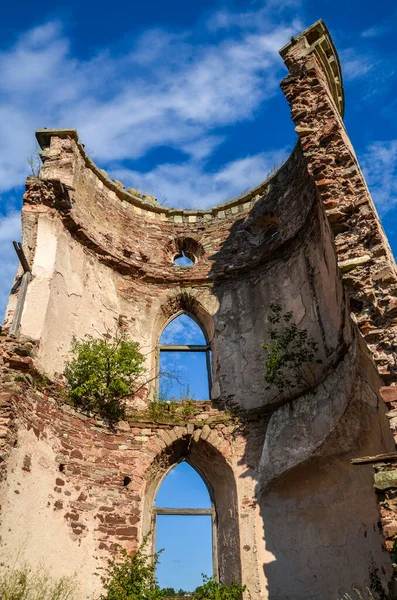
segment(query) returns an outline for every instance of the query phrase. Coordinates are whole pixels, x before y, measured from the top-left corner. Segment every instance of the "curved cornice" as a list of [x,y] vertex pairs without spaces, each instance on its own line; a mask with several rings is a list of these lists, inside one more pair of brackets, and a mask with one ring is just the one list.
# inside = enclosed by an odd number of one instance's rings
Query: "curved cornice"
[[220,219],[231,214],[235,214],[249,208],[256,200],[268,194],[274,185],[285,177],[285,171],[289,171],[294,161],[294,150],[279,169],[267,177],[264,182],[238,197],[227,202],[216,205],[209,209],[203,210],[165,207],[156,200],[144,195],[138,196],[127,190],[121,183],[111,179],[105,171],[97,166],[85,152],[84,144],[81,143],[76,129],[43,129],[36,131],[36,138],[43,152],[50,147],[51,138],[68,138],[74,140],[85,164],[106,187],[113,192],[123,201],[147,211],[163,214],[166,219],[178,221],[184,218],[199,217],[205,220],[216,218]]

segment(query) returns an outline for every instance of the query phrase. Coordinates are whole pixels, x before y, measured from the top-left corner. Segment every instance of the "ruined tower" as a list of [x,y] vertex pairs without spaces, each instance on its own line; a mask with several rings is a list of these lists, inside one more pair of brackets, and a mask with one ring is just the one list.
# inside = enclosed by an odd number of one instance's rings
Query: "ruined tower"
[[[325,25],[321,20],[288,43],[280,52],[290,73],[281,84],[300,140],[284,165],[264,183],[236,200],[203,211],[166,208],[150,197],[126,190],[89,159],[75,129],[37,131],[43,163],[39,177],[28,177],[22,214],[24,263],[10,297],[2,335],[1,418],[0,559],[7,563],[18,552],[31,563],[44,562],[55,575],[78,573],[81,600],[100,588],[98,573],[117,542],[132,551],[153,529],[153,501],[160,481],[171,466],[185,457],[205,476],[214,498],[214,545],[216,573],[225,582],[239,581],[247,585],[246,599],[290,600],[300,598],[332,600],[355,584],[364,586],[375,568],[386,585],[393,571],[379,526],[379,507],[373,489],[373,466],[351,464],[351,458],[391,453],[395,448],[384,401],[397,401],[395,354],[397,325],[396,266],[343,123],[344,97],[339,59]],[[59,396],[60,378],[73,336],[96,335],[120,322],[146,352],[148,372],[156,371],[160,333],[175,315],[185,312],[194,317],[203,329],[211,354],[211,401],[197,402],[195,414],[172,422],[148,418],[151,386],[134,401],[130,418],[110,428],[101,419],[76,411]],[[269,329],[269,306],[276,300],[317,341],[321,363],[317,365],[315,391],[265,389],[263,345]],[[175,266],[172,259],[183,251],[195,261],[190,270]],[[238,420],[230,416],[230,407],[240,415]]]

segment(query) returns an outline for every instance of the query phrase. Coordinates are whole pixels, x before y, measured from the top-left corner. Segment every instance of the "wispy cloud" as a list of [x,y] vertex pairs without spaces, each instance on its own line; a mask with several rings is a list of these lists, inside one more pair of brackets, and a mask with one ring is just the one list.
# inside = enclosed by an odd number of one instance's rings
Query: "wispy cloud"
[[252,118],[260,104],[274,95],[278,87],[282,65],[276,50],[301,26],[296,21],[286,25],[282,22],[272,27],[245,27],[242,13],[239,34],[206,37],[206,42],[198,42],[199,31],[174,33],[159,29],[144,31],[131,49],[122,54],[104,50],[86,61],[73,56],[73,50],[59,23],[52,21],[23,34],[12,47],[0,54],[0,76],[2,83],[0,94],[0,136],[2,143],[0,154],[0,189],[9,189],[21,181],[26,171],[26,156],[32,146],[33,130],[43,127],[76,127],[96,161],[109,168],[116,162],[140,158],[157,146],[168,146],[182,151],[188,160],[201,160],[209,156],[224,139],[225,133],[218,129]]
[[200,345],[206,343],[204,335],[197,323],[187,315],[182,314],[171,322],[169,324],[164,330],[161,337],[161,343],[166,344],[193,344]]
[[381,216],[387,213],[397,206],[397,140],[392,140],[388,141],[378,141],[369,145],[361,158],[362,168],[377,208]]
[[219,203],[235,198],[243,192],[264,181],[269,172],[286,158],[287,150],[275,150],[274,152],[260,153],[233,161],[214,172],[207,171],[204,164],[199,161],[190,161],[179,164],[162,164],[147,173],[143,173],[123,168],[116,168],[111,171],[113,177],[124,182],[127,186],[133,186],[139,190],[158,195],[160,201],[173,206],[177,205],[189,208],[207,208]]
[[381,36],[388,32],[390,28],[386,24],[382,24],[382,25],[373,26],[367,29],[366,29],[361,33],[361,37],[365,39],[372,38],[380,37]]
[[[287,14],[290,22],[300,30],[303,29],[302,23],[296,15],[302,4],[302,0],[284,0],[281,2],[278,0],[267,0],[260,9],[243,11],[244,12],[233,11],[227,8],[222,8],[211,13],[206,22],[207,28],[211,31],[229,30],[233,28],[255,29],[259,28],[270,31],[274,26],[275,17],[279,19],[282,18],[283,14]],[[281,46],[274,47],[275,53],[279,50]],[[284,38],[282,45],[287,42]]]
[[375,57],[360,53],[354,49],[349,48],[339,52],[342,69],[343,77],[345,81],[351,81],[366,76],[375,66],[377,62]]
[[[280,12],[280,3],[268,0],[259,11],[224,15],[229,27],[210,27],[211,15],[189,31],[172,31],[160,28],[143,31],[130,42],[125,50],[104,48],[87,59],[78,57],[60,22],[50,21],[21,34],[12,46],[0,52],[0,140],[0,191],[6,191],[22,184],[28,172],[27,159],[35,147],[33,132],[38,128],[75,127],[95,161],[113,176],[136,188],[167,200],[170,205],[204,208],[233,197],[263,180],[284,152],[238,157],[214,170],[210,163],[211,156],[227,139],[230,126],[253,119],[257,110],[276,94],[284,69],[277,50],[303,26],[293,17],[297,2],[290,0]],[[131,168],[131,161],[141,158],[158,147],[168,147],[178,151],[179,160],[160,162],[144,172]],[[0,249],[3,265],[0,283],[3,304],[16,269],[16,261],[8,241],[2,240]],[[8,229],[10,237],[18,237],[17,228],[18,216],[10,206],[1,226]],[[213,23],[220,19],[214,15]]]

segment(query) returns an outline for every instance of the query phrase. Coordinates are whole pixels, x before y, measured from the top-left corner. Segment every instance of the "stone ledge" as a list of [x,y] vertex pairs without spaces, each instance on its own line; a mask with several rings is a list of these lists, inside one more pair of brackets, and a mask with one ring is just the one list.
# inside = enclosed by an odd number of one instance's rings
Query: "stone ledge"
[[300,56],[304,57],[311,53],[315,53],[321,64],[331,92],[339,112],[343,118],[344,110],[344,94],[342,74],[339,58],[328,29],[322,19],[320,19],[300,34],[295,37],[279,51],[283,60],[288,61],[288,55],[294,45],[299,43],[304,46],[305,50],[300,49]]

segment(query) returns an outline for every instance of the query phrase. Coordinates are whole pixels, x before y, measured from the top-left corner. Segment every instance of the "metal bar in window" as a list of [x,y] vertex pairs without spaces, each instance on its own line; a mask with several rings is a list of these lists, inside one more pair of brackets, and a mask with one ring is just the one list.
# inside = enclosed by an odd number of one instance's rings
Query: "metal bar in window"
[[161,344],[157,347],[159,347],[160,351],[177,352],[207,352],[210,348],[209,346],[197,345],[169,345]]
[[219,573],[218,556],[217,545],[218,547],[217,540],[217,529],[216,514],[215,509],[212,515],[212,552],[213,572],[215,581],[219,582]]
[[20,242],[13,241],[13,245],[24,271],[25,272],[30,271],[30,268],[27,260],[24,253],[22,245]]
[[175,508],[154,508],[154,513],[157,515],[169,515],[202,516],[214,516],[215,512],[214,508],[204,509]]

